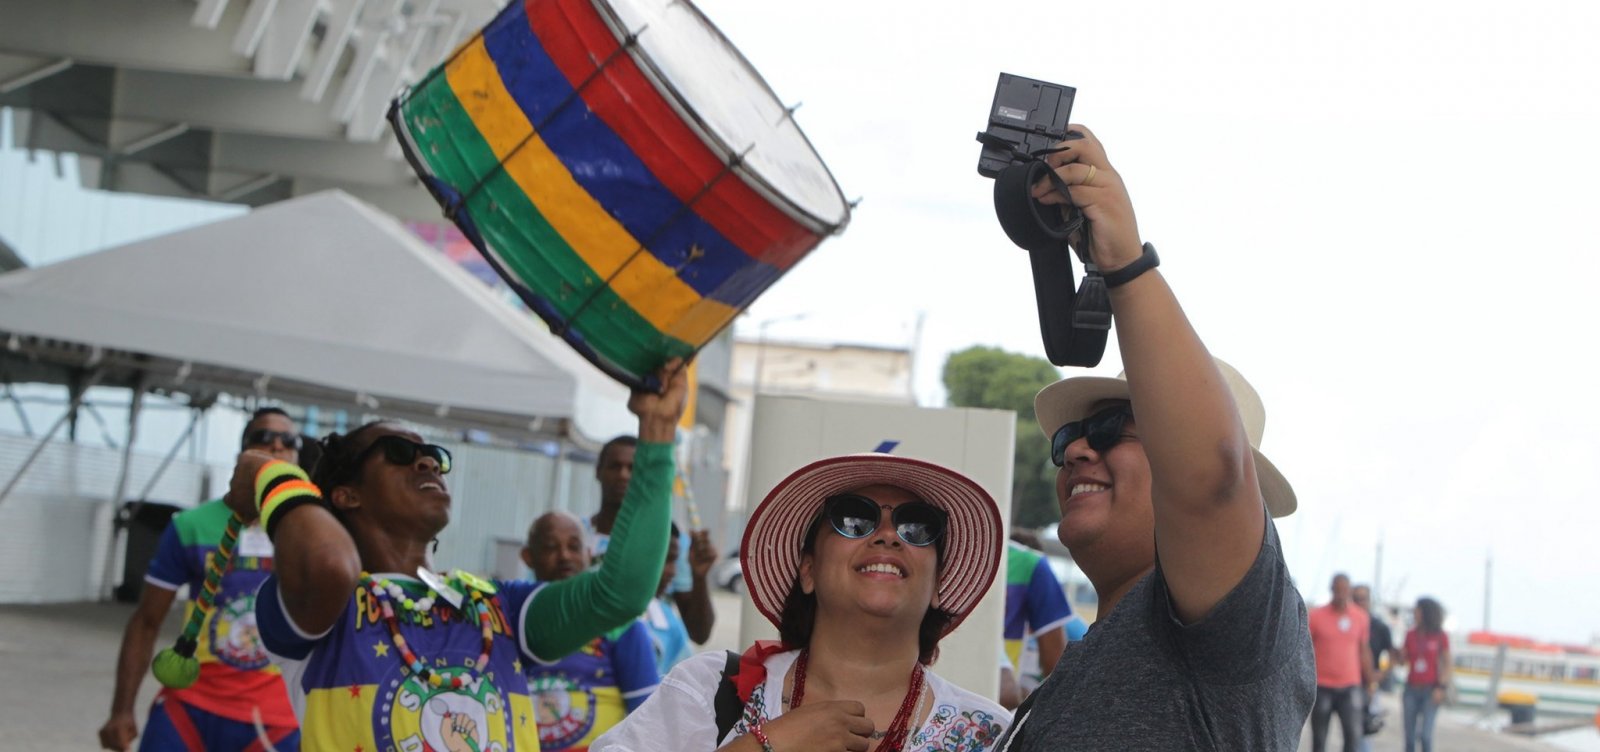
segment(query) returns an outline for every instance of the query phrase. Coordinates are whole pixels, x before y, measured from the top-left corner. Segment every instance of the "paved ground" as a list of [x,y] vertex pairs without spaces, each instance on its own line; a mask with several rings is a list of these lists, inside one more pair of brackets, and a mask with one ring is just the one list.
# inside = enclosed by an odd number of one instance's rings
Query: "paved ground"
[[[117,604],[75,604],[58,606],[0,606],[0,750],[50,750],[54,752],[98,749],[96,732],[107,716],[112,686],[112,673],[123,627],[133,607]],[[1556,747],[1475,729],[1455,720],[1441,716],[1435,743],[1438,752],[1549,752]],[[737,648],[739,609],[736,597],[721,593],[716,596],[718,620],[708,649]],[[1398,703],[1394,703],[1386,731],[1374,738],[1374,752],[1399,752],[1402,748],[1398,725]],[[168,645],[180,626],[177,617],[169,618],[159,646]],[[154,691],[154,681],[144,682],[139,707],[146,708]],[[1309,741],[1303,740],[1300,750],[1310,750]]]

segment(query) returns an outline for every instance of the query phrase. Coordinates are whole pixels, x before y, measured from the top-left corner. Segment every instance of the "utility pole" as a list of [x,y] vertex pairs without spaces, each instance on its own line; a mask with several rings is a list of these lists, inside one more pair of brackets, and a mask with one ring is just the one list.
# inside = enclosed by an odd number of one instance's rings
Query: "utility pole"
[[1374,600],[1374,608],[1380,611],[1383,607],[1383,599],[1381,585],[1381,578],[1383,559],[1383,532],[1380,531],[1376,545],[1375,564],[1371,590]]
[[1486,553],[1483,610],[1483,625],[1482,629],[1486,632],[1491,630],[1491,606],[1492,584],[1492,552]]

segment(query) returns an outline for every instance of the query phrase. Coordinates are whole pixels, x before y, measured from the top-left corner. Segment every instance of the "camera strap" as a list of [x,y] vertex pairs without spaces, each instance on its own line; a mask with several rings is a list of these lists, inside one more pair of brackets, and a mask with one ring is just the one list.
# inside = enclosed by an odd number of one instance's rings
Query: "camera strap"
[[1101,361],[1113,319],[1105,278],[1090,260],[1086,250],[1076,252],[1086,269],[1082,283],[1074,292],[1073,249],[1068,239],[1076,234],[1080,250],[1092,247],[1092,229],[1079,210],[1070,203],[1061,207],[1046,206],[1032,199],[1031,187],[1042,179],[1049,179],[1062,195],[1069,195],[1067,183],[1045,162],[1044,157],[1070,148],[1062,146],[1029,153],[1018,150],[1007,140],[981,132],[977,139],[987,146],[1011,152],[1013,163],[996,176],[994,188],[995,211],[1002,227],[1013,243],[1029,252],[1041,333],[1048,359],[1055,365],[1093,367]]

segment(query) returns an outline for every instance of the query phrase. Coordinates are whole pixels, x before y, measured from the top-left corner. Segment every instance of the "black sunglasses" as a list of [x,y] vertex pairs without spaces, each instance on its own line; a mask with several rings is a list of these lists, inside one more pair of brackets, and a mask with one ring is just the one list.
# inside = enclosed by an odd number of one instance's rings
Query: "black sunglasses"
[[842,494],[827,498],[824,505],[824,513],[835,531],[844,538],[857,539],[867,537],[877,530],[881,518],[880,509],[892,509],[891,520],[900,539],[910,546],[924,547],[936,542],[945,532],[948,515],[943,509],[922,501],[913,501],[894,507],[882,505],[870,498],[855,494]]
[[358,468],[373,452],[381,450],[386,461],[395,465],[406,466],[415,463],[419,455],[433,458],[438,465],[440,474],[449,474],[452,466],[452,457],[449,451],[438,445],[415,442],[403,437],[391,434],[382,436],[376,439],[358,455],[354,464]]
[[1064,467],[1066,447],[1081,438],[1085,439],[1089,447],[1098,453],[1104,453],[1125,439],[1134,437],[1122,433],[1127,419],[1134,416],[1129,405],[1118,405],[1103,410],[1087,418],[1067,423],[1057,430],[1052,438],[1051,458],[1056,467]]
[[271,446],[274,441],[278,441],[286,448],[292,450],[300,450],[302,443],[302,438],[299,434],[292,432],[283,432],[264,429],[259,429],[245,433],[242,444],[246,448],[253,446]]

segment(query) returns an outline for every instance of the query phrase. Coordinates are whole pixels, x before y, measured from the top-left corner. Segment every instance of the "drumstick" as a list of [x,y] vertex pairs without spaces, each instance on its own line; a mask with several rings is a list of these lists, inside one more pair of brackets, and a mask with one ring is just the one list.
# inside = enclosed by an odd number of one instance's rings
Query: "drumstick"
[[675,449],[673,453],[674,457],[677,483],[681,486],[682,495],[686,503],[691,530],[701,530],[702,522],[689,480],[686,463],[680,459],[679,454]]
[[207,565],[203,588],[183,629],[173,647],[162,650],[152,662],[152,673],[164,687],[182,689],[190,686],[198,679],[200,663],[194,657],[198,644],[197,639],[204,620],[213,608],[222,577],[229,569],[244,522],[235,514],[230,517],[216,554]]

